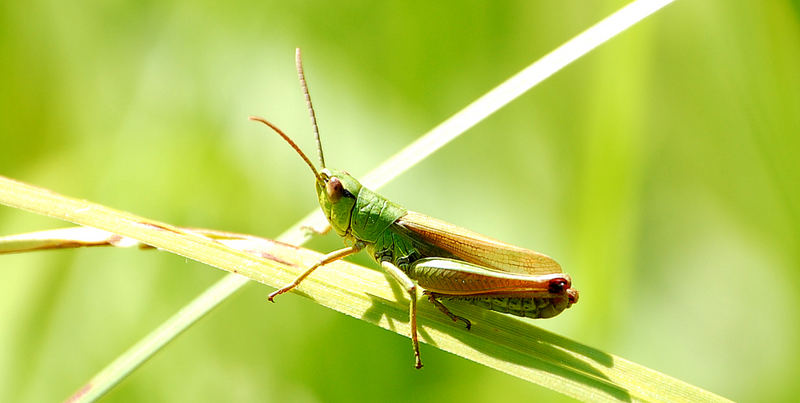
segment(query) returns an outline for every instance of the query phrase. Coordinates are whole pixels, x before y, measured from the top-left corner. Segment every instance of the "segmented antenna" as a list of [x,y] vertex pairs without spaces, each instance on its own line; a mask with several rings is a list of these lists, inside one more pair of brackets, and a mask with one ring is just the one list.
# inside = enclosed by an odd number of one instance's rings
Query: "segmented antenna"
[[316,118],[314,109],[311,100],[303,69],[301,53],[300,48],[296,48],[296,67],[302,91],[304,95],[312,125],[317,147],[318,154],[321,166],[323,169],[326,167]]
[[313,165],[310,160],[302,151],[297,144],[282,131],[276,126],[271,123],[265,119],[260,117],[251,116],[249,119],[255,121],[261,122],[269,127],[279,134],[284,140],[288,142],[291,147],[295,150],[312,170],[314,175],[319,183],[324,183],[324,181],[320,175],[317,170]]

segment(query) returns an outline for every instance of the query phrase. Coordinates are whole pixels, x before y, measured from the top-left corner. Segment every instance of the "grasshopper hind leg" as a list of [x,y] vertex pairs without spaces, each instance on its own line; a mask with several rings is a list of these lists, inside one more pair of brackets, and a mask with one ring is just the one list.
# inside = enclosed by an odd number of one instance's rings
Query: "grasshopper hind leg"
[[439,309],[443,313],[449,317],[455,322],[459,320],[464,322],[467,330],[471,330],[471,322],[467,319],[461,316],[456,315],[451,312],[444,304],[437,299],[441,295],[428,291],[424,291],[423,294],[427,296],[429,301]]

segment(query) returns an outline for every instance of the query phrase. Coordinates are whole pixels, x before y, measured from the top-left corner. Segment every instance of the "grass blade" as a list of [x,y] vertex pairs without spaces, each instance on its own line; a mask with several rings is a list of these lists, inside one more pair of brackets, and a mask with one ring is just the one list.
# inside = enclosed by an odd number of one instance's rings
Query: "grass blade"
[[[472,319],[475,326],[469,331],[451,321],[429,304],[420,304],[418,313],[422,342],[579,399],[598,401],[679,400],[726,401],[723,398],[650,369],[544,330],[511,316],[483,310],[466,304],[456,304],[458,310]],[[70,401],[90,401],[96,399],[196,319],[209,307],[204,304],[237,287],[240,281],[253,280],[272,287],[286,283],[323,255],[316,252],[279,242],[235,234],[215,236],[216,240],[199,234],[208,232],[180,228],[118,211],[86,201],[68,198],[46,190],[0,177],[0,203],[81,224],[90,225],[214,266],[232,273],[178,313],[118,358],[79,390]],[[379,272],[343,261],[336,261],[329,270],[321,271],[303,282],[296,291],[325,306],[407,337],[409,331],[405,293]],[[89,232],[84,228],[39,232],[37,236],[0,237],[0,251],[22,238],[36,238],[41,245],[84,246],[101,244],[102,234]],[[135,242],[114,239],[120,246],[134,246]]]
[[479,98],[428,132],[360,179],[363,184],[372,189],[379,188],[404,172],[464,132],[563,68],[613,37],[674,1],[675,0],[639,0],[633,2],[586,30],[524,69]]

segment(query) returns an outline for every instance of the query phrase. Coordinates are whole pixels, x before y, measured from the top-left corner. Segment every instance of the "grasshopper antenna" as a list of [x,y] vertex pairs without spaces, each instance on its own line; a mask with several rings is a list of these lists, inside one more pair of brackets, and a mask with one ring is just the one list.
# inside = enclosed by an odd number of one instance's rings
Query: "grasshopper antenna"
[[311,169],[318,183],[324,184],[324,181],[319,173],[310,160],[302,151],[296,143],[281,130],[276,126],[265,119],[260,117],[252,116],[248,118],[253,121],[261,122],[269,127],[281,136],[284,140],[288,142],[291,147],[296,151]]
[[315,112],[313,107],[303,69],[301,52],[300,48],[296,48],[296,68],[302,91],[303,92],[311,121],[316,142],[318,154],[321,166],[323,169],[326,167],[316,118]]

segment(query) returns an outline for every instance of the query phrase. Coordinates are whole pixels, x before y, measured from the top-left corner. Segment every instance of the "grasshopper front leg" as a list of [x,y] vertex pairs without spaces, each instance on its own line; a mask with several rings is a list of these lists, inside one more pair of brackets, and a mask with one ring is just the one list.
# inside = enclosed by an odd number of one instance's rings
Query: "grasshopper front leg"
[[409,310],[412,345],[413,347],[415,358],[415,368],[419,369],[423,367],[420,356],[417,326],[416,310],[417,298],[417,290],[416,285],[408,275],[391,262],[383,260],[385,261],[381,261],[381,265],[404,289],[409,294],[410,302],[410,306]]
[[293,281],[293,282],[277,290],[269,295],[268,298],[270,302],[274,302],[274,297],[292,290],[297,286],[316,269],[324,265],[358,252],[366,245],[362,242],[356,242],[354,245],[338,250],[332,252],[324,256],[316,263],[310,267]]

